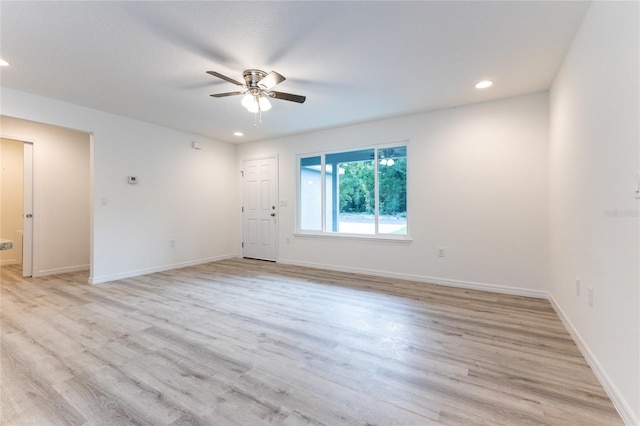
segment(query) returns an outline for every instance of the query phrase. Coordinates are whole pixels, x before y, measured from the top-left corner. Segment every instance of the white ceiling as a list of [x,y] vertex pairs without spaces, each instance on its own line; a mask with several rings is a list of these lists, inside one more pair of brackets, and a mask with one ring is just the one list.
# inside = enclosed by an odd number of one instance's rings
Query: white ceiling
[[[531,93],[548,89],[588,8],[588,1],[559,1],[457,2],[453,1],[243,2],[51,2],[1,1],[0,6],[0,56],[12,65],[1,69],[1,85],[230,142],[249,141]],[[263,123],[254,127],[254,116],[240,106],[241,97],[213,98],[208,94],[236,90],[236,86],[205,73],[212,69],[242,82],[242,71],[249,68],[280,72],[288,79],[275,90],[308,96],[304,105],[275,99],[271,110],[263,113]],[[473,85],[482,78],[495,81],[494,87],[480,92]],[[234,130],[246,133],[242,139],[232,136]]]

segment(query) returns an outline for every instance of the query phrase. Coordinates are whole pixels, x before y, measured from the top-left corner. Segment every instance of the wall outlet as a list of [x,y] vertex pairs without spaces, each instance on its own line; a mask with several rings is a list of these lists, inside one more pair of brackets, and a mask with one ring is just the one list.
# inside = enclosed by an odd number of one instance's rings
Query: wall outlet
[[591,307],[593,307],[593,290],[590,286],[588,289],[588,305]]
[[580,278],[576,277],[575,284],[575,291],[577,296],[580,296],[580,290],[581,290],[580,286],[581,282],[580,283]]
[[174,239],[170,239],[169,242],[169,247],[173,248],[174,246],[175,248],[175,241]]
[[437,253],[438,257],[445,257],[445,249],[442,247],[438,247],[437,249]]

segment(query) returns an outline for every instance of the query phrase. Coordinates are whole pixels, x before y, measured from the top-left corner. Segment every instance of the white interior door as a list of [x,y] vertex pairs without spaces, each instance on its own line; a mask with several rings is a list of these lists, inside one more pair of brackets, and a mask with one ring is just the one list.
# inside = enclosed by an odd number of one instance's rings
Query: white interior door
[[278,222],[277,199],[277,157],[244,161],[243,167],[243,256],[253,258],[276,261],[277,256],[277,226]]
[[24,142],[24,171],[23,210],[23,254],[22,258],[23,266],[23,276],[28,277],[32,276],[33,264],[33,144]]

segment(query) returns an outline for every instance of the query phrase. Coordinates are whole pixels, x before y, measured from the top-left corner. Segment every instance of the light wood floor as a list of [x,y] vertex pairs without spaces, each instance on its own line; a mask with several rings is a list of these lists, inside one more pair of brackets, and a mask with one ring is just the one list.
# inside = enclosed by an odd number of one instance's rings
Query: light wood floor
[[532,424],[611,425],[622,423],[609,399],[547,301],[357,275],[323,271],[250,260],[237,259],[91,286],[83,273],[32,279],[21,279],[16,268],[2,269],[1,302],[1,422],[5,425],[77,425],[124,424],[173,425],[394,425],[463,424],[518,425]]

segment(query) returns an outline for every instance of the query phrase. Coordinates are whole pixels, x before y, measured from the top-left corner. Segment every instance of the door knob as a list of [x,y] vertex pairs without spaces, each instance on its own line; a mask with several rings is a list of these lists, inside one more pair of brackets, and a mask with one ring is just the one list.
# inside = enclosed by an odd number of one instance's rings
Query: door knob
[[273,217],[277,216],[276,215],[273,211],[270,215]]

